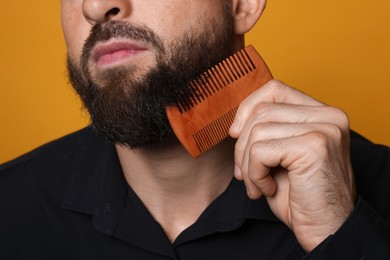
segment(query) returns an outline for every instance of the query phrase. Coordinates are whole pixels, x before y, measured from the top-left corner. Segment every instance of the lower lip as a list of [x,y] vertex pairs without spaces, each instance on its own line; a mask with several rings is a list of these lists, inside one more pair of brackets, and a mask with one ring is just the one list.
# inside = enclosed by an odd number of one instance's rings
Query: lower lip
[[129,59],[134,57],[142,52],[142,50],[136,50],[122,49],[109,54],[102,55],[97,61],[97,65],[103,67],[115,65],[118,65],[128,60]]

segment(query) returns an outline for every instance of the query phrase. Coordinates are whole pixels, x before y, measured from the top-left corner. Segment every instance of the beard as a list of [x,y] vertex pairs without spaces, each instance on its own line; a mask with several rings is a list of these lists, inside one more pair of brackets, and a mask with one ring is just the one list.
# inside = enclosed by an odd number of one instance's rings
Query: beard
[[[132,149],[147,148],[164,145],[174,135],[165,113],[165,107],[175,105],[179,95],[182,100],[185,92],[184,99],[190,98],[192,90],[188,87],[188,82],[219,62],[232,54],[233,22],[230,8],[226,6],[223,9],[223,20],[200,21],[202,29],[193,29],[184,34],[167,47],[162,44],[162,40],[150,29],[119,21],[111,21],[103,25],[95,25],[85,43],[78,67],[68,56],[67,65],[70,83],[78,94],[90,115],[93,129],[109,141]],[[89,63],[91,56],[91,51],[98,42],[105,41],[116,37],[125,38],[144,42],[153,47],[156,52],[157,64],[143,76],[135,76],[134,68],[124,67],[118,67],[107,69],[99,74],[89,70]]]

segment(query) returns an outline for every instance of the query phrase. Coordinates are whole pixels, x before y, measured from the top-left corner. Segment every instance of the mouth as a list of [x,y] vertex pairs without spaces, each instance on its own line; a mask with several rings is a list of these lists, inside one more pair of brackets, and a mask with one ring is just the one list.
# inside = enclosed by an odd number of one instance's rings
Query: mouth
[[136,57],[144,52],[148,50],[147,48],[137,44],[131,42],[127,42],[123,41],[124,42],[118,42],[102,43],[97,45],[92,52],[92,60],[95,65],[99,68],[105,68],[123,64]]

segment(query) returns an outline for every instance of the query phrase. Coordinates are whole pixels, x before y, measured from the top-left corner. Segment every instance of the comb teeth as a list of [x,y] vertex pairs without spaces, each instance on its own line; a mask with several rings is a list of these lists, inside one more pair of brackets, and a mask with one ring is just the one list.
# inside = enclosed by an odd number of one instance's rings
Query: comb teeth
[[256,69],[256,66],[245,49],[244,49],[226,59],[217,65],[211,68],[199,76],[197,79],[190,81],[189,86],[189,92],[185,92],[179,93],[177,100],[177,106],[180,112],[182,113],[186,112],[206,99],[230,84]]
[[236,107],[231,110],[222,116],[218,118],[194,134],[193,137],[200,152],[203,153],[207,151],[217,143],[227,138],[228,134],[225,130],[229,128],[234,119],[234,117],[237,111],[238,107]]
[[272,75],[262,58],[252,46],[248,47],[233,55],[211,68],[189,83],[188,88],[189,95],[184,91],[179,95],[177,104],[165,107],[167,117],[176,136],[192,157],[196,158],[209,150],[223,140],[228,137],[229,128],[234,119],[235,115],[240,104],[243,100],[267,82],[272,79]]

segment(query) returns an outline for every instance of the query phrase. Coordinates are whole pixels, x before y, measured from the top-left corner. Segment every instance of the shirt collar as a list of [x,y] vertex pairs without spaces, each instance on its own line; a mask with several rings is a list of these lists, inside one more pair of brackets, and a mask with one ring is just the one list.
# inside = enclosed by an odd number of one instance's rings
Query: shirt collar
[[[165,255],[170,255],[174,254],[172,247],[159,224],[154,220],[140,200],[127,184],[122,171],[114,145],[108,143],[91,131],[83,142],[77,156],[82,158],[79,166],[73,174],[73,178],[63,205],[65,209],[93,215],[93,221],[96,228],[103,233],[114,236],[133,245]],[[228,187],[202,214],[197,221],[177,238],[174,244],[176,246],[191,240],[217,232],[228,232],[241,226],[246,219],[250,219],[266,221],[279,221],[270,210],[265,198],[254,201],[247,198],[245,187],[243,183],[233,179]]]

